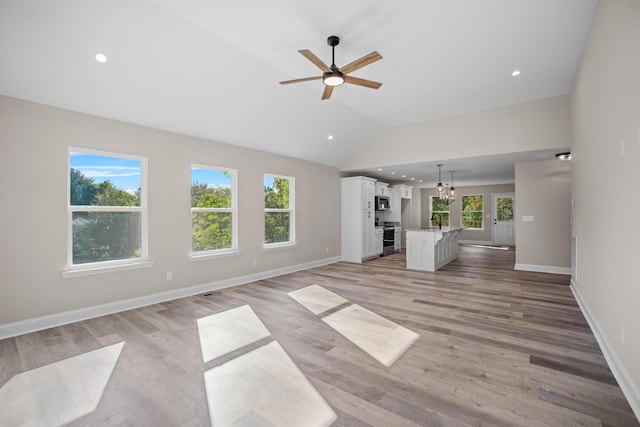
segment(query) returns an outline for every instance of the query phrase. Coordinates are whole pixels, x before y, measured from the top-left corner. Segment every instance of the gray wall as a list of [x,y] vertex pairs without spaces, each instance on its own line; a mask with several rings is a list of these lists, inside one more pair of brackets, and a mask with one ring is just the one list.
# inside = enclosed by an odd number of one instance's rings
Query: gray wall
[[[571,262],[571,162],[553,159],[542,161],[515,164],[516,197],[515,204],[516,241],[516,269],[533,270],[570,274]],[[523,215],[533,217],[533,221],[522,222]]]
[[417,123],[388,129],[363,149],[340,169],[343,171],[363,169],[395,164],[413,164],[417,162],[442,162],[447,160],[508,153],[532,151],[547,149],[565,149],[571,145],[569,96],[560,96],[519,104]]
[[640,212],[640,69],[640,0],[600,0],[588,42],[572,93],[573,158],[572,163],[573,197],[575,198],[573,236],[576,240],[576,255],[574,286],[612,368],[628,397],[633,394],[632,402],[636,415],[640,417],[640,282],[638,268],[640,257],[638,216]]
[[[251,278],[262,272],[277,271],[340,256],[340,192],[339,171],[335,168],[294,159],[77,113],[0,96],[0,249],[0,325],[165,292],[241,277]],[[150,268],[63,279],[60,273],[65,269],[67,241],[67,170],[69,145],[148,157],[149,255],[154,264]],[[236,168],[239,174],[239,255],[197,262],[191,261],[190,170],[191,162]],[[296,227],[297,247],[267,251],[263,250],[264,172],[292,176],[296,179]],[[165,280],[168,271],[173,272],[173,281]],[[252,263],[255,257],[258,263],[255,268]]]

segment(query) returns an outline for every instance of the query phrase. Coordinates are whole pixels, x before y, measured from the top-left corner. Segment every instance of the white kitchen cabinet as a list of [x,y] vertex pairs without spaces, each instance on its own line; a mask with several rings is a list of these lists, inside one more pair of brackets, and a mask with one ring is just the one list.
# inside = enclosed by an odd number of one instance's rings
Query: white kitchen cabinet
[[375,240],[375,213],[370,210],[362,210],[362,259],[370,258],[376,255]]
[[375,180],[367,177],[349,177],[341,179],[341,239],[342,261],[360,263],[365,259],[376,256],[375,239],[375,213],[374,206]]
[[361,185],[362,190],[361,194],[362,200],[362,204],[361,208],[364,209],[371,209],[371,210],[375,209],[374,201],[375,195],[375,187],[376,183],[375,180],[368,178],[362,180]]
[[382,227],[375,227],[374,240],[375,238],[375,255],[382,255],[383,251],[383,244],[384,228]]
[[400,226],[395,226],[394,229],[394,252],[397,253],[401,251],[401,231],[402,227]]
[[379,182],[375,182],[375,195],[378,196],[390,196],[391,194],[388,183]]

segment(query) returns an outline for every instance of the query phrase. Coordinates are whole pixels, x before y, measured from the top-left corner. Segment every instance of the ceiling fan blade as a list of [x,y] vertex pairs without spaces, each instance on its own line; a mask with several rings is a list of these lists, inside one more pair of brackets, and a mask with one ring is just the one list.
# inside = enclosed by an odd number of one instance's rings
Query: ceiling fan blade
[[329,99],[333,91],[334,87],[335,86],[332,86],[326,85],[322,95],[322,100]]
[[376,50],[367,55],[360,58],[345,66],[340,68],[340,71],[345,75],[381,59],[383,58]]
[[321,60],[314,54],[309,50],[304,49],[306,50],[299,50],[299,54],[300,53],[313,63],[324,72],[329,72],[331,71],[329,67]]
[[284,81],[278,82],[283,85],[301,82],[309,81],[314,80],[318,80],[322,79],[322,76],[318,76],[314,77],[310,77],[297,79]]
[[345,76],[345,82],[348,83],[366,87],[374,89],[378,89],[383,84],[381,83],[365,79],[355,77],[351,76]]

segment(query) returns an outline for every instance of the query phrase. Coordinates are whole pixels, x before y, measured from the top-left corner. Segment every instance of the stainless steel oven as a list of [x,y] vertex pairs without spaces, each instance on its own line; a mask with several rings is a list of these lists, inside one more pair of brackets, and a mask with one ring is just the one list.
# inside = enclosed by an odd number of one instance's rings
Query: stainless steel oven
[[395,227],[391,226],[385,226],[383,233],[383,256],[392,255],[395,251],[395,246],[394,248],[395,243],[394,239],[395,235]]

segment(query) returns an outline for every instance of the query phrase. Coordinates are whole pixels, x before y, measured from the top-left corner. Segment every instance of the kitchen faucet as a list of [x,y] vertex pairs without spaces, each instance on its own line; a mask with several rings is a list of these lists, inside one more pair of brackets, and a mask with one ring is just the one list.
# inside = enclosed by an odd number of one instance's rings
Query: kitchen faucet
[[441,214],[437,213],[433,213],[431,217],[432,222],[434,219],[435,221],[435,215],[438,215],[438,225],[440,230],[442,229]]

